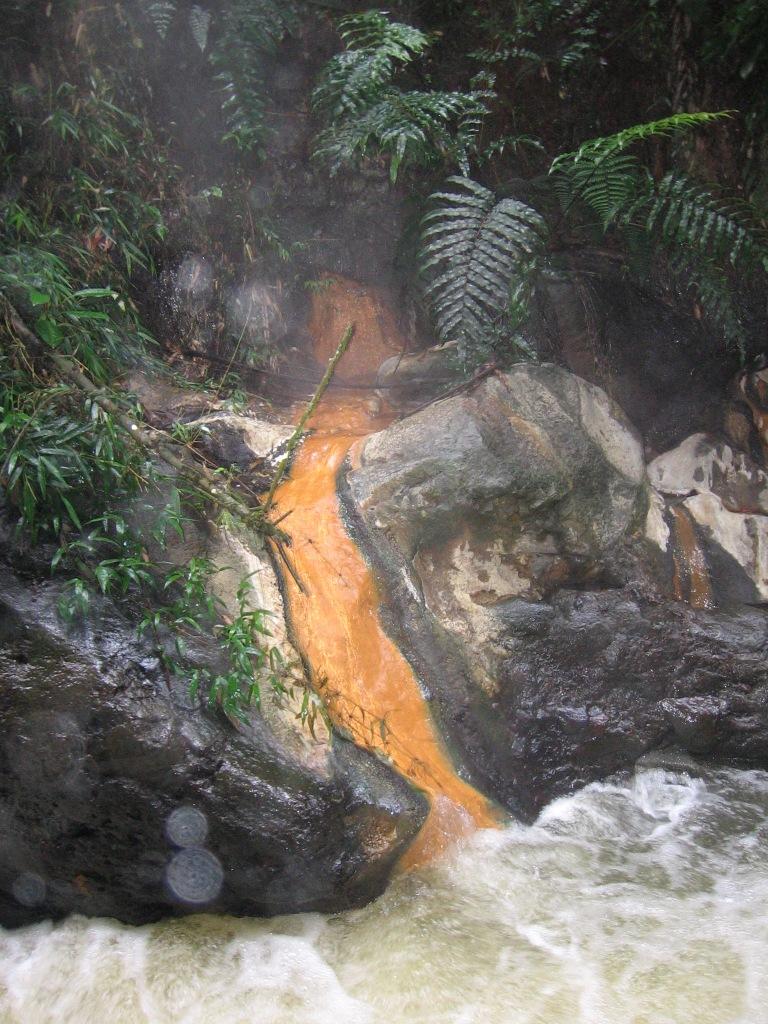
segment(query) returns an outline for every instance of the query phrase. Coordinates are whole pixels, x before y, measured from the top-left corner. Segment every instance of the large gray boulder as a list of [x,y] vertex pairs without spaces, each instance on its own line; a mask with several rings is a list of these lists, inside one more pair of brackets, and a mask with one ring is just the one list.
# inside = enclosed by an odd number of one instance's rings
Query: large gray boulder
[[437,403],[368,439],[356,469],[348,478],[350,496],[387,564],[394,567],[434,618],[461,643],[472,643],[471,669],[479,684],[491,686],[494,673],[493,631],[498,606],[513,598],[540,599],[565,582],[583,582],[601,573],[611,552],[644,513],[644,466],[639,441],[623,414],[599,389],[554,366],[519,365],[509,373],[492,376],[464,394]]
[[641,753],[674,742],[689,750],[768,761],[768,618],[758,609],[697,610],[675,601],[656,546],[644,540],[644,523],[659,501],[648,486],[639,440],[619,408],[598,388],[556,367],[524,365],[491,377],[461,395],[437,403],[369,439],[339,485],[350,526],[380,576],[387,628],[414,666],[456,762],[470,780],[513,812],[530,819],[551,798],[632,763]]
[[271,725],[269,713],[254,713],[248,725],[237,725],[191,701],[186,682],[167,677],[150,651],[136,640],[134,628],[106,603],[81,626],[65,626],[56,613],[58,586],[22,583],[9,569],[0,570],[0,925],[11,926],[71,913],[110,917],[136,924],[175,914],[205,911],[259,915],[311,910],[336,911],[367,902],[383,890],[392,866],[417,832],[427,812],[423,800],[400,777],[369,754],[338,738],[298,739]]

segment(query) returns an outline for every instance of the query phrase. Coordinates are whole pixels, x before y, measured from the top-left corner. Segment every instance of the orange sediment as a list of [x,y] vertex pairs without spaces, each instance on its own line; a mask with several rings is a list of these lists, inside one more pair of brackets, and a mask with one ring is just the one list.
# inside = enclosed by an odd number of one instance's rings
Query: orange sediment
[[283,525],[292,538],[290,557],[307,593],[302,593],[289,576],[285,579],[293,630],[298,643],[311,666],[315,683],[335,724],[349,732],[357,743],[386,757],[394,767],[427,795],[431,807],[424,827],[400,863],[406,869],[431,860],[455,840],[479,827],[497,826],[498,818],[484,796],[458,777],[440,739],[411,666],[384,631],[379,620],[379,596],[372,571],[344,527],[336,486],[337,474],[351,448],[367,434],[386,425],[392,417],[355,399],[337,403],[324,401],[310,425],[316,431],[304,442],[288,478],[276,491],[277,516],[289,514]]
[[673,552],[674,572],[674,592],[677,600],[687,600],[693,608],[704,609],[712,608],[714,604],[711,584],[704,554],[699,544],[692,521],[686,511],[675,505],[672,509],[674,520],[674,548]]

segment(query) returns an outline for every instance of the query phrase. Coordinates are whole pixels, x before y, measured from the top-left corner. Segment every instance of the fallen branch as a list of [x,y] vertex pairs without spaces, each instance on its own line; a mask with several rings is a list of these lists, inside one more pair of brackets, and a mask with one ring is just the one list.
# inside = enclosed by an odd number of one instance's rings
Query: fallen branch
[[330,383],[339,362],[347,350],[355,332],[355,324],[349,324],[346,329],[338,346],[330,360],[327,369],[314,394],[301,417],[294,432],[287,443],[286,454],[276,469],[271,485],[263,506],[263,510],[265,517],[271,508],[276,491],[290,462],[295,449],[303,435],[305,426],[315,411]]

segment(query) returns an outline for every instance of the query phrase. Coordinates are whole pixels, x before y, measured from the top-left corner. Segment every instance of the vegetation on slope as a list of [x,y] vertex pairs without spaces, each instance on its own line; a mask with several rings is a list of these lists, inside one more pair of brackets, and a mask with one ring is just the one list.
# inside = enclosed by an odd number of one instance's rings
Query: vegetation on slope
[[[255,501],[234,497],[232,473],[204,466],[181,426],[162,437],[143,422],[141,408],[120,384],[132,366],[168,373],[167,355],[198,341],[180,313],[155,302],[159,282],[195,239],[215,251],[232,287],[250,280],[254,266],[315,288],[297,238],[284,237],[259,193],[260,169],[273,158],[272,80],[301,59],[315,74],[305,87],[306,108],[293,113],[311,126],[313,163],[292,169],[284,190],[307,175],[323,190],[383,178],[415,202],[423,229],[406,267],[440,340],[457,342],[466,365],[532,354],[526,324],[538,281],[572,248],[598,241],[620,257],[628,275],[700,321],[702,344],[729,346],[747,359],[761,348],[768,246],[765,232],[766,10],[757,0],[728,4],[715,0],[534,0],[403,2],[393,10],[340,15],[338,2],[130,0],[111,5],[0,0],[7,36],[2,53],[0,276],[3,294],[0,363],[0,476],[7,518],[22,541],[48,551],[51,570],[69,581],[63,614],[85,614],[93,591],[130,602],[145,631],[153,635],[169,671],[184,672],[232,715],[258,697],[258,684],[286,685],[262,614],[251,610],[244,581],[234,622],[225,622],[207,586],[215,568],[202,557],[171,567],[130,526],[126,503],[163,485],[169,497],[151,530],[157,550],[194,515],[235,522],[280,541]],[[227,363],[237,357],[272,366],[281,359],[267,320],[251,332],[251,310],[234,322],[215,282],[216,311],[204,343]],[[195,673],[184,643],[216,635],[215,667]],[[159,447],[173,479],[161,481]],[[228,381],[216,393],[240,397]]]

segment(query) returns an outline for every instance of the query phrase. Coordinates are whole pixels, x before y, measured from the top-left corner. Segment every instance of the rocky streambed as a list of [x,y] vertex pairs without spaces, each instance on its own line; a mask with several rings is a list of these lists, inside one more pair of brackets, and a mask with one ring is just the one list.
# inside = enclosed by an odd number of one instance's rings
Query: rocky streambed
[[[386,363],[380,381],[406,383],[362,405],[315,420],[315,435],[295,463],[278,512],[296,512],[294,554],[312,600],[303,602],[255,537],[233,531],[190,528],[177,554],[201,551],[221,568],[213,583],[226,607],[233,607],[238,578],[253,578],[252,606],[269,610],[273,643],[327,702],[334,728],[307,732],[290,702],[267,699],[244,723],[228,720],[190,697],[186,683],[168,676],[130,621],[105,599],[87,623],[64,624],[55,612],[60,585],[38,577],[10,549],[0,572],[0,817],[0,924],[14,926],[74,913],[137,924],[201,910],[242,915],[346,911],[381,894],[396,868],[430,859],[474,827],[533,820],[551,801],[633,766],[640,756],[661,749],[759,767],[768,763],[768,531],[768,480],[760,460],[764,373],[741,376],[738,403],[724,399],[720,427],[682,437],[678,426],[640,432],[606,389],[563,366],[545,362],[489,371],[424,408],[423,365],[443,366],[441,352]],[[192,428],[203,423],[209,454],[225,465],[265,466],[291,431],[290,424],[185,406],[176,413]],[[332,304],[314,317],[324,335],[357,310],[357,344],[364,350],[368,329],[381,331],[380,300],[341,283],[316,301]],[[174,396],[140,379],[135,382],[150,417],[172,415]],[[388,355],[377,335],[376,358]]]

